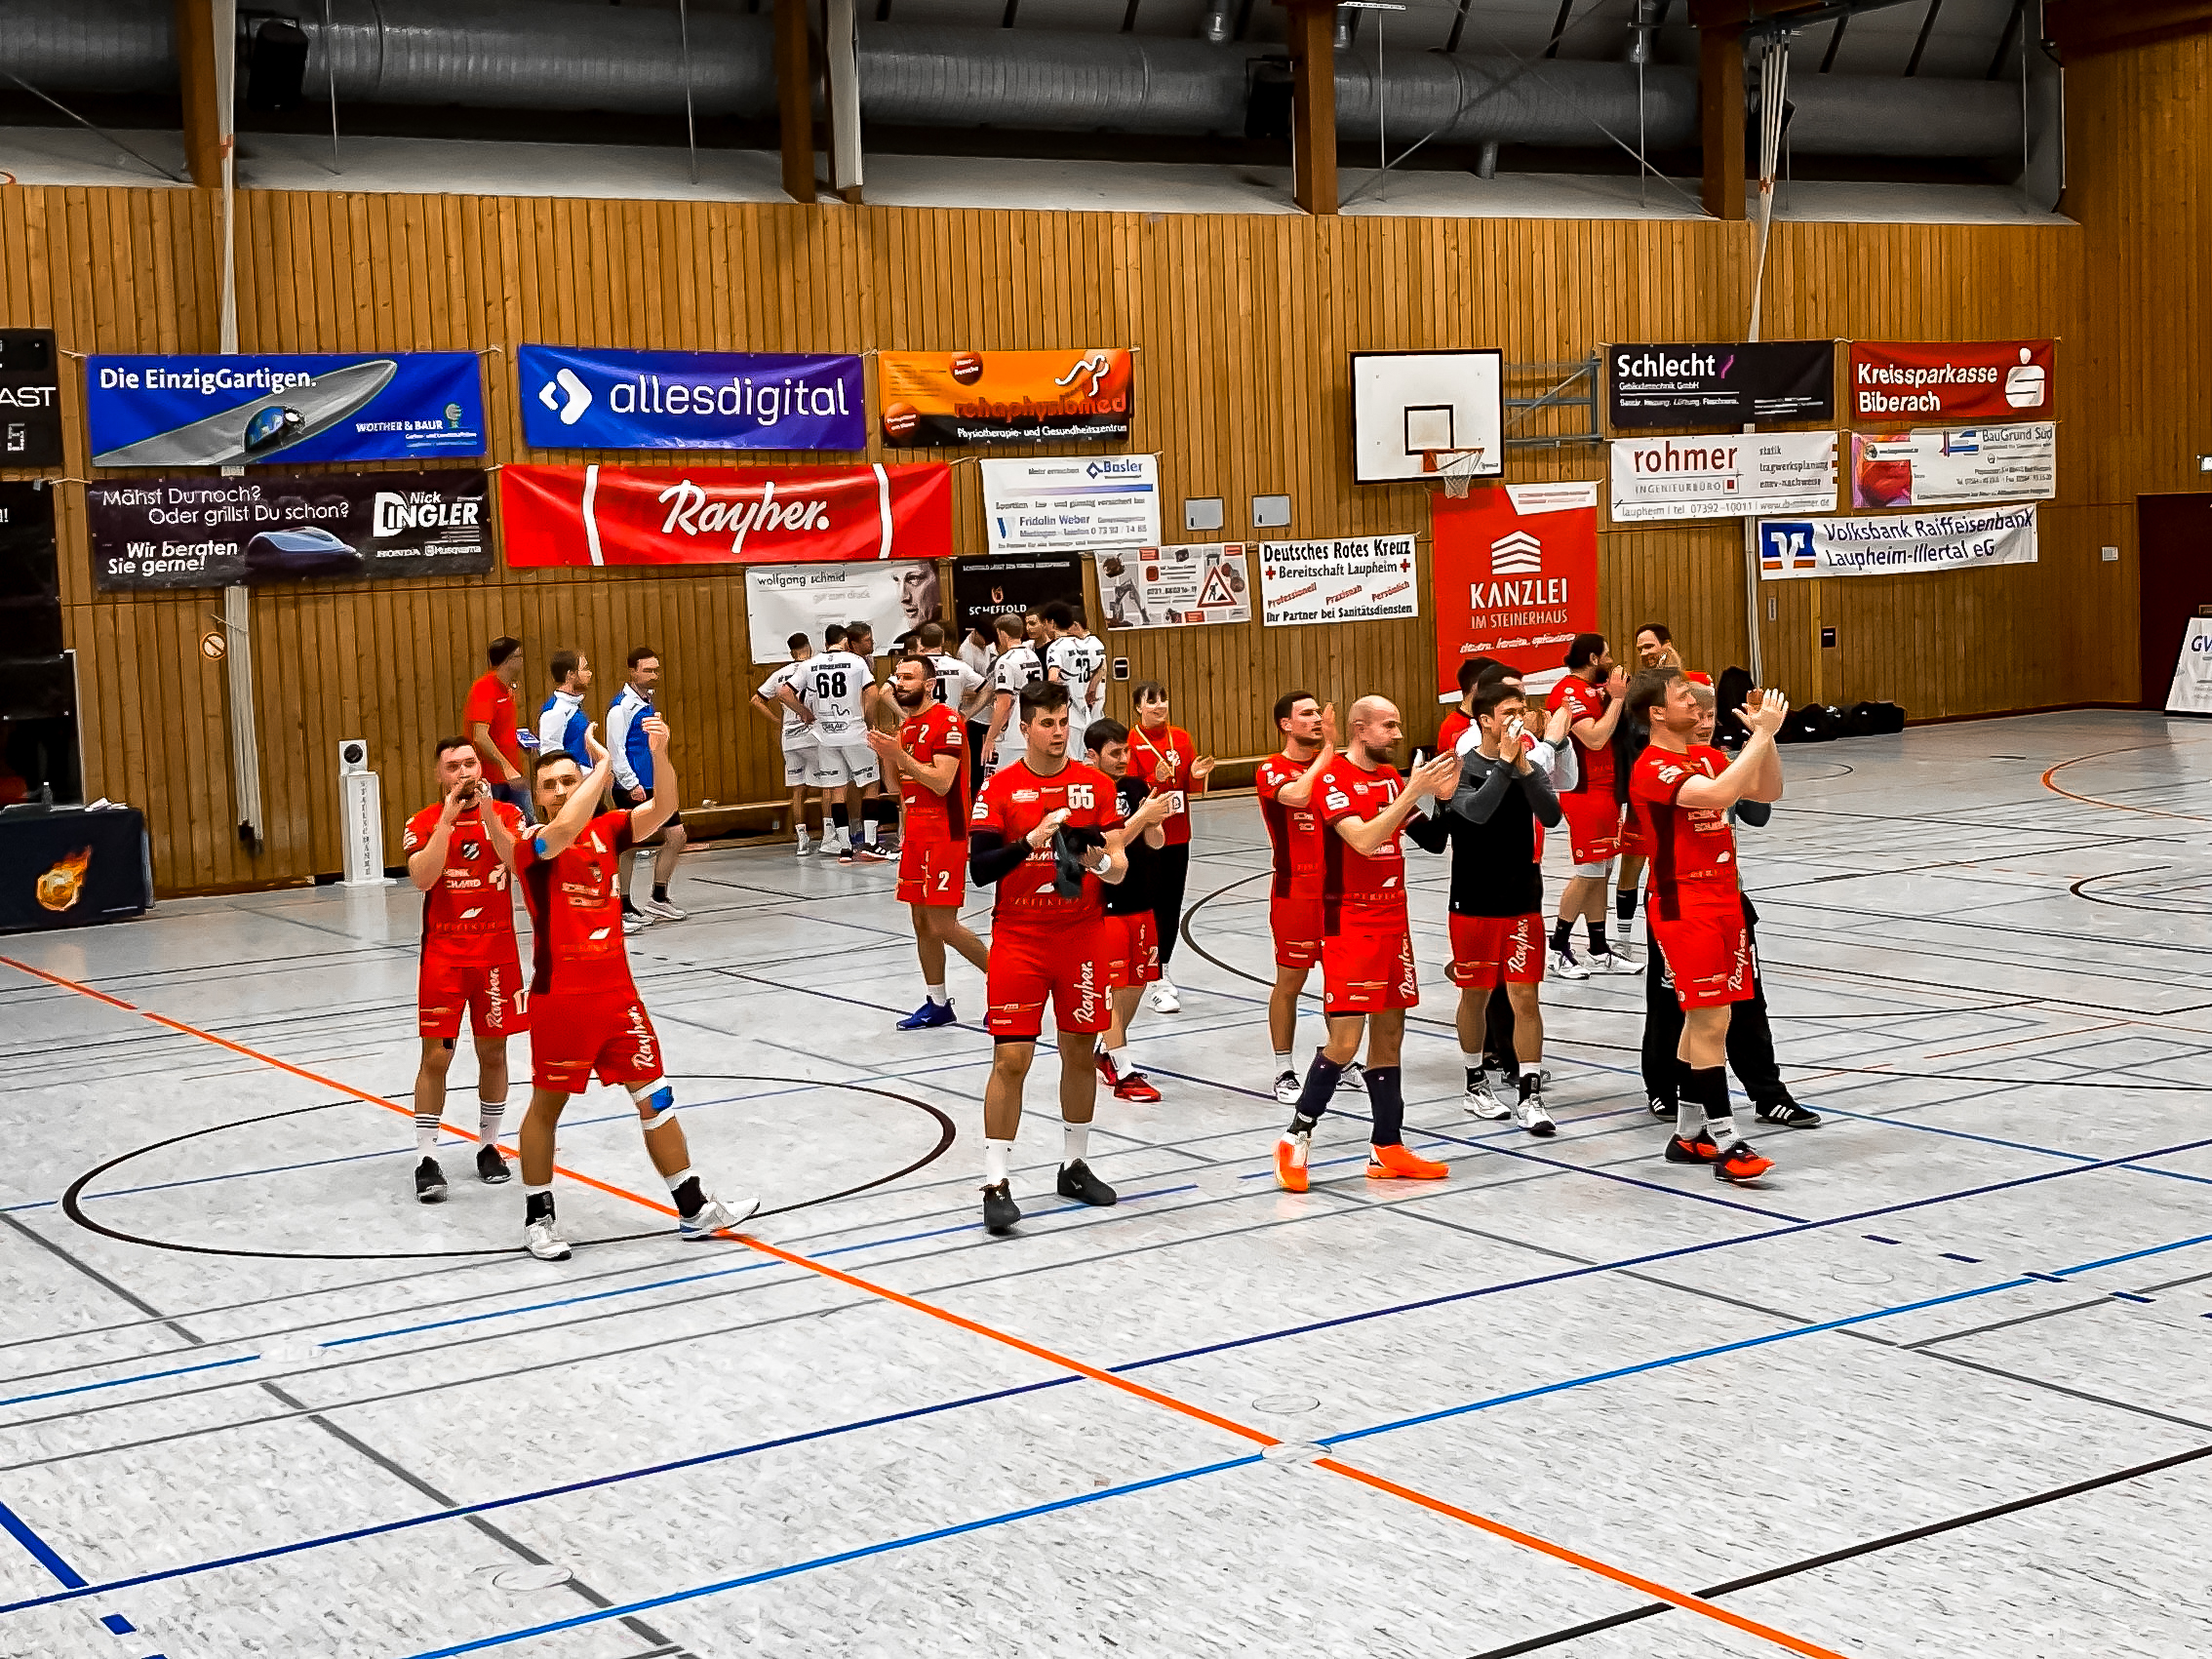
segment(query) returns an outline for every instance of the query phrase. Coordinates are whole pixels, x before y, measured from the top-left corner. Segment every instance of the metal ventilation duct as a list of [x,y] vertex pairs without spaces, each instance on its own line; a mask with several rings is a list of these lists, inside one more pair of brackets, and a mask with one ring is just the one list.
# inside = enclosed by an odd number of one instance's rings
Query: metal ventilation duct
[[[675,11],[551,0],[333,0],[333,27],[326,32],[317,0],[268,0],[293,12],[310,42],[304,94],[322,98],[335,71],[338,101],[667,115],[685,111],[687,65]],[[1242,136],[1254,65],[1272,55],[1250,44],[1158,36],[863,24],[858,33],[858,72],[864,119],[904,126],[1196,136]],[[1612,136],[1632,144],[1639,129],[1638,75],[1633,63],[1551,59],[1532,62],[1410,51],[1385,53],[1379,70],[1373,54],[1348,53],[1337,59],[1338,125],[1348,138],[1373,138],[1380,107],[1390,133],[1406,141],[1435,130],[1442,141],[1597,147]],[[2021,99],[2010,83],[1818,75],[1797,81],[1789,138],[1797,154],[2016,158],[2022,151]],[[0,33],[9,69],[46,92],[157,93],[175,85],[171,0],[0,0]],[[691,15],[690,90],[701,114],[763,118],[773,115],[772,25],[767,18],[701,11]],[[1681,149],[1697,142],[1696,76],[1688,68],[1651,64],[1643,70],[1642,130],[1650,149]]]

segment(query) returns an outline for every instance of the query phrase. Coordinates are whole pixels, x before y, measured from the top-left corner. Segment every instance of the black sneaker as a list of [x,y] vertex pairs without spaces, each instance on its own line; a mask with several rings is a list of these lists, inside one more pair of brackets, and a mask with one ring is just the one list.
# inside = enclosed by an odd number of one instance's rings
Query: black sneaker
[[481,1144],[475,1158],[476,1171],[480,1181],[486,1184],[500,1184],[511,1180],[512,1174],[505,1160],[494,1144]]
[[1678,1116],[1678,1104],[1675,1100],[1662,1098],[1656,1095],[1647,1095],[1647,1108],[1651,1117],[1657,1120],[1671,1121]]
[[1118,1204],[1118,1194],[1094,1175],[1081,1159],[1061,1166],[1058,1174],[1057,1189],[1060,1196],[1076,1200],[1092,1206],[1109,1206]]
[[415,1170],[415,1190],[418,1202],[425,1204],[443,1203],[448,1195],[448,1185],[441,1166],[435,1157],[425,1155]]
[[1003,1235],[1010,1231],[1021,1218],[1021,1211],[1010,1197],[1009,1182],[1003,1181],[995,1185],[988,1185],[983,1188],[983,1215],[986,1231],[993,1235]]
[[1755,1111],[1759,1122],[1786,1128],[1809,1128],[1819,1126],[1822,1121],[1819,1115],[1785,1096],[1781,1101],[1758,1106]]

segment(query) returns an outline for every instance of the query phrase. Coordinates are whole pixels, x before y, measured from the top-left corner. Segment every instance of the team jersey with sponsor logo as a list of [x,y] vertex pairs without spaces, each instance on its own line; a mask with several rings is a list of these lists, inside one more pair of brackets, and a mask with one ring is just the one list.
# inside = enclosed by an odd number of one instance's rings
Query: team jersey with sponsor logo
[[[525,826],[519,810],[503,803],[489,803],[461,813],[452,827],[443,870],[438,881],[423,894],[423,952],[447,963],[483,964],[508,961],[516,951],[509,872],[496,853],[480,815],[485,809],[496,812],[510,835],[520,838]],[[403,850],[411,856],[430,843],[443,810],[442,803],[418,810],[406,824]]]
[[875,681],[872,666],[857,655],[843,650],[817,653],[795,666],[789,682],[794,693],[814,717],[812,729],[821,744],[833,746],[855,746],[866,742],[865,693]]
[[[1157,791],[1166,792],[1171,798],[1171,810],[1163,826],[1166,847],[1187,844],[1191,838],[1191,822],[1188,810],[1188,794],[1204,790],[1204,780],[1194,780],[1191,769],[1198,752],[1188,732],[1170,725],[1156,731],[1139,726],[1130,731],[1128,770]],[[1164,782],[1158,776],[1158,767],[1164,759],[1170,774]]]
[[1686,888],[1707,894],[1738,890],[1735,838],[1725,810],[1679,807],[1676,798],[1692,776],[1717,777],[1731,763],[1718,750],[1699,744],[1683,754],[1653,746],[1642,751],[1631,774],[1630,797],[1650,841],[1651,885],[1664,903]]
[[1048,671],[1056,671],[1060,682],[1067,688],[1079,722],[1088,719],[1090,687],[1103,665],[1104,650],[1094,639],[1079,639],[1071,635],[1058,637],[1046,648],[1044,660]]
[[[1370,916],[1405,913],[1404,865],[1401,835],[1395,833],[1368,854],[1358,852],[1330,828],[1322,832],[1324,851],[1323,894],[1327,931],[1336,933],[1339,911],[1355,911]],[[1319,779],[1315,791],[1323,825],[1332,826],[1347,818],[1370,820],[1389,808],[1404,788],[1403,778],[1397,769],[1387,764],[1371,771],[1358,766],[1347,756],[1338,756]]]
[[[1614,794],[1616,781],[1615,759],[1610,742],[1591,748],[1570,733],[1566,740],[1575,742],[1581,776],[1569,789],[1604,797]],[[1610,705],[1611,697],[1603,685],[1594,685],[1571,673],[1557,684],[1553,706],[1563,700],[1573,708],[1570,724],[1602,719]]]
[[1281,791],[1303,777],[1312,765],[1278,753],[1262,762],[1255,774],[1255,788],[1273,851],[1273,893],[1278,896],[1320,892],[1325,854],[1323,822],[1318,809],[1323,779],[1317,779],[1314,796],[1305,807],[1289,807],[1280,800]]
[[1035,646],[1024,644],[999,654],[993,665],[994,691],[1012,693],[1018,700],[1008,717],[1008,729],[1017,728],[1019,719],[1018,696],[1030,682],[1047,678],[1042,658]]
[[778,707],[781,717],[780,736],[783,748],[810,747],[814,743],[813,729],[808,726],[800,715],[781,702],[779,691],[788,686],[795,696],[801,696],[801,677],[814,659],[810,657],[792,661],[774,671],[758,689],[760,696]]
[[[1124,821],[1115,782],[1089,765],[1072,762],[1050,776],[1040,776],[1019,760],[998,770],[980,791],[969,818],[971,828],[996,831],[1009,846],[1033,833],[1048,813],[1067,809],[1067,826],[1107,831]],[[998,882],[994,913],[995,925],[1018,924],[1026,928],[1049,928],[1095,919],[1102,914],[1102,882],[1086,872],[1079,896],[1063,896],[1052,888],[1056,857],[1049,843]]]
[[958,656],[940,652],[927,652],[931,665],[936,697],[940,702],[957,708],[961,707],[983,682],[983,676]]
[[617,810],[595,816],[568,849],[549,858],[538,853],[536,836],[517,844],[516,869],[533,924],[533,996],[580,992],[617,992],[636,996],[627,961],[615,875],[619,854],[632,847],[630,812]]
[[959,765],[952,784],[942,796],[901,771],[898,784],[903,810],[903,835],[912,843],[941,844],[966,841],[968,830],[968,753],[965,726],[955,710],[943,703],[929,703],[918,714],[903,721],[898,734],[902,749],[917,762],[926,765],[947,756],[957,757]]

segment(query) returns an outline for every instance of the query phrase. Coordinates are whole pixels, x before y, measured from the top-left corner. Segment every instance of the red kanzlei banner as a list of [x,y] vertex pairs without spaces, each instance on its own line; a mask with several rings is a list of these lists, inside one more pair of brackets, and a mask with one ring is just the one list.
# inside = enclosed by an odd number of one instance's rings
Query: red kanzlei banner
[[1948,343],[1853,341],[1850,348],[1850,413],[1860,420],[2016,420],[2047,417],[2055,408],[2052,393],[2053,341],[2046,339]]
[[1531,676],[1556,675],[1575,635],[1597,629],[1597,484],[1571,483],[1477,489],[1461,499],[1440,494],[1433,501],[1432,575],[1437,624],[1439,699],[1457,700],[1459,664],[1473,655],[1492,655]]
[[781,468],[718,468],[507,465],[499,472],[503,550],[509,567],[654,565],[707,563],[758,564],[889,559],[923,561],[951,557],[951,470],[943,463]]

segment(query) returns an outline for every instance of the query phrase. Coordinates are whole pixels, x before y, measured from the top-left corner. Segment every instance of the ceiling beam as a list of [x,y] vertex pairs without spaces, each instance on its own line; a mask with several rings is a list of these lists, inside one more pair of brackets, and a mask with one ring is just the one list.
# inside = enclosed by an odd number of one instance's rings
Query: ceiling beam
[[1286,27],[1292,66],[1292,137],[1295,200],[1309,214],[1334,216],[1338,211],[1333,0],[1279,0],[1286,7]]
[[1721,220],[1741,220],[1746,217],[1745,96],[1742,26],[1709,22],[1700,27],[1699,86],[1703,167],[1702,202],[1707,213]]
[[2135,0],[2125,5],[2109,4],[2109,0],[2049,0],[2044,15],[2045,28],[2065,59],[2070,61],[2212,32],[2212,0]]
[[773,48],[778,109],[782,181],[785,192],[795,201],[812,204],[817,198],[812,108],[816,82],[810,47],[809,6],[806,0],[775,0]]

